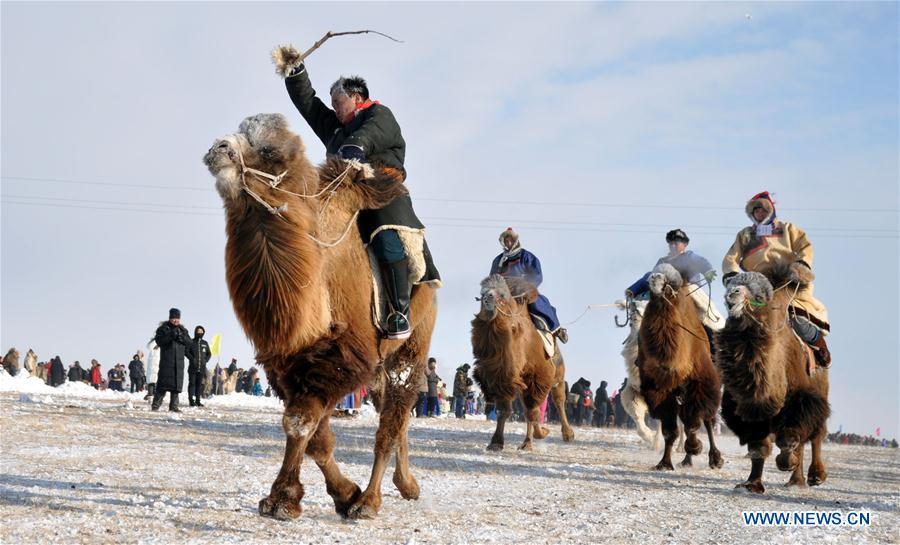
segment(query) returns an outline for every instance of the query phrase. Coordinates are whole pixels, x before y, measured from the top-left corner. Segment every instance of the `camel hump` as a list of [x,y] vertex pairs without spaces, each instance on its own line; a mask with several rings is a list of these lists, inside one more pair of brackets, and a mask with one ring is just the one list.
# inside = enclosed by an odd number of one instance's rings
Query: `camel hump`
[[319,167],[319,181],[320,191],[337,183],[343,177],[351,183],[342,183],[339,188],[354,192],[360,209],[377,210],[386,206],[395,199],[408,193],[404,184],[405,174],[398,169],[373,167],[365,163],[344,161],[336,156],[331,156]]

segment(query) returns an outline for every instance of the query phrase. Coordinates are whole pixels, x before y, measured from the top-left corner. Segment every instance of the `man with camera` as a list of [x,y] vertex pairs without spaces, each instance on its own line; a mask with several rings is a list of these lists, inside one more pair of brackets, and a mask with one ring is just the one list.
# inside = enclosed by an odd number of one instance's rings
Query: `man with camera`
[[179,309],[173,307],[169,312],[169,320],[161,323],[157,330],[154,338],[160,350],[160,356],[158,376],[150,410],[157,411],[160,407],[167,391],[171,392],[169,410],[173,412],[181,412],[178,406],[178,396],[183,387],[184,363],[184,358],[192,358],[193,352],[191,338],[189,332],[181,323]]

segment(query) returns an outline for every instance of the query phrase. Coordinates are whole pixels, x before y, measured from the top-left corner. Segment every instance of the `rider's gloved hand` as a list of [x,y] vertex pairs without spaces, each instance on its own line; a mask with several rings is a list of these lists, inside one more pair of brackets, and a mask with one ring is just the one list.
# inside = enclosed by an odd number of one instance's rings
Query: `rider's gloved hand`
[[293,77],[298,75],[305,71],[305,66],[302,62],[300,64],[294,67],[288,75],[287,77]]
[[349,161],[350,160],[356,160],[360,162],[366,162],[366,159],[364,151],[361,147],[353,145],[344,145],[337,151],[341,159]]
[[711,284],[715,279],[717,275],[716,271],[714,270],[710,270],[703,275],[706,280],[707,283]]

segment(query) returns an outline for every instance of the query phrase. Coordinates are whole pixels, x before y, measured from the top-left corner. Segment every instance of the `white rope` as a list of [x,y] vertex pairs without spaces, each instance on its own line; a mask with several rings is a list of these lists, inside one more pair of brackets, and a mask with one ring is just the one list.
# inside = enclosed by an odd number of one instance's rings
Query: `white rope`
[[359,214],[358,210],[352,217],[348,223],[342,235],[336,240],[332,242],[324,242],[318,239],[312,235],[307,234],[309,238],[321,246],[327,248],[331,248],[336,246],[342,242],[346,238],[355,222],[355,221]]

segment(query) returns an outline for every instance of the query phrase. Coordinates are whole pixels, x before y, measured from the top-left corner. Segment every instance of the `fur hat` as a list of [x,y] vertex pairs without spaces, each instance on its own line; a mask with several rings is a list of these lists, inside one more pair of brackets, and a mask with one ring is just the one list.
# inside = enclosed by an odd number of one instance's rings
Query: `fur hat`
[[[763,191],[750,198],[745,207],[745,212],[746,214],[754,224],[771,224],[774,220],[776,216],[775,203],[768,191]],[[767,216],[763,221],[757,222],[753,215],[753,211],[759,207],[763,208],[767,212]]]
[[507,229],[502,232],[499,237],[500,244],[503,244],[507,238],[512,238],[516,241],[518,241],[519,237],[518,233],[515,232],[512,227],[507,227]]
[[172,307],[169,311],[169,319],[180,319],[181,317],[181,312],[179,309]]
[[689,237],[683,230],[679,228],[667,232],[666,237],[666,242],[670,243],[673,242],[682,242],[688,245],[689,241]]

